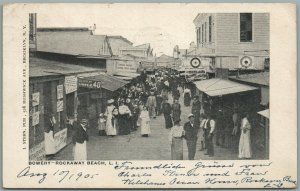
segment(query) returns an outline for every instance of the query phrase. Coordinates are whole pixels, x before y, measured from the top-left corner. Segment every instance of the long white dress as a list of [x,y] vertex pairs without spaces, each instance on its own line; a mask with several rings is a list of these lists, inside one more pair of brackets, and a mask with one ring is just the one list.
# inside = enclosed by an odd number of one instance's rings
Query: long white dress
[[243,118],[241,124],[241,133],[239,145],[239,158],[251,158],[252,155],[251,146],[250,132],[251,126],[247,118]]
[[150,121],[149,112],[144,110],[140,112],[142,113],[140,115],[141,123],[141,135],[146,135],[151,133],[150,128]]
[[[74,147],[74,160],[87,160],[87,142],[85,141],[82,143],[77,143],[77,141]],[[85,132],[86,130],[86,128],[82,127],[84,130]]]
[[109,135],[117,135],[117,131],[115,126],[112,123],[112,119],[113,115],[112,112],[115,107],[116,106],[110,105],[112,106],[108,106],[105,113],[105,116],[107,116],[106,127],[106,134]]
[[51,130],[48,132],[50,133],[44,132],[45,140],[45,151],[46,155],[56,154],[54,153],[56,153],[55,142],[53,135],[53,131]]

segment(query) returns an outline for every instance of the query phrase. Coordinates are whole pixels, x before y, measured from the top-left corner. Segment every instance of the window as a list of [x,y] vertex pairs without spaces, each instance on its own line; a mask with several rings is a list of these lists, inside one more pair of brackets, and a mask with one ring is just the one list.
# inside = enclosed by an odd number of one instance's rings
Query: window
[[199,45],[201,42],[201,26],[199,29]]
[[209,16],[209,42],[212,42],[212,16]]
[[240,42],[252,42],[252,33],[253,35],[252,26],[252,13],[240,13]]
[[200,41],[199,38],[200,40],[199,31],[201,29],[197,28],[197,45],[198,45]]
[[207,42],[206,38],[207,34],[206,30],[207,32],[207,22],[205,22],[205,31],[204,29],[205,32],[204,37],[204,41]]
[[204,24],[202,24],[202,39],[201,41],[203,44],[204,40]]

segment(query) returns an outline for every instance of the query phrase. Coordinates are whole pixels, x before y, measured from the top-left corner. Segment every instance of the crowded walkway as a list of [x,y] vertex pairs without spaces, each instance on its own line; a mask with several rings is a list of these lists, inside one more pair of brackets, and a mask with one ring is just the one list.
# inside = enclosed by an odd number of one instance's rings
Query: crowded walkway
[[[165,128],[165,123],[163,115],[159,115],[154,119],[152,118],[150,123],[151,133],[148,138],[140,136],[141,127],[136,131],[134,131],[127,135],[122,135],[113,137],[105,136],[99,136],[97,127],[88,129],[89,139],[87,143],[87,159],[90,160],[171,160],[171,147],[168,138],[170,130]],[[199,151],[201,145],[198,137],[195,160],[230,159],[238,159],[237,153],[230,149],[224,148],[214,145],[215,154],[212,158],[207,155],[204,155],[205,151]],[[72,144],[70,144],[53,158],[55,160],[73,160],[73,148]],[[179,101],[182,107],[181,125],[188,121],[188,115],[191,111],[191,106],[184,106],[183,101],[183,96],[180,96]],[[183,142],[183,160],[188,160],[188,153],[185,139]],[[171,104],[173,101],[171,94],[169,94],[170,102]]]

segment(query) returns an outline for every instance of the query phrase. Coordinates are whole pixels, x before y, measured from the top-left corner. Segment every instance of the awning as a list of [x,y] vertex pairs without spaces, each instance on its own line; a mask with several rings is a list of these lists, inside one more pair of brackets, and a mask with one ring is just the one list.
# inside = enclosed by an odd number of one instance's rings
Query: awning
[[194,82],[194,83],[199,90],[205,93],[210,96],[218,96],[243,92],[254,90],[258,89],[255,87],[250,86],[227,80],[218,78],[215,78],[213,79],[198,81]]
[[262,111],[256,112],[259,114],[264,117],[269,119],[269,109],[267,109]]
[[111,91],[115,91],[120,88],[126,85],[128,82],[125,81],[117,78],[116,77],[105,74],[101,74],[97,75],[88,77],[79,77],[78,80],[78,87],[83,87],[91,89],[102,89],[100,88],[106,89]]

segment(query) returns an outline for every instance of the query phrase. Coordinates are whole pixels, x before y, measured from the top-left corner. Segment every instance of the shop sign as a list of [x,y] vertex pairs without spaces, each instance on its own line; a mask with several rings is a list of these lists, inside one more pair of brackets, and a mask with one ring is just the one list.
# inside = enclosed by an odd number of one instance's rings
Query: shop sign
[[62,85],[58,85],[57,88],[57,99],[62,99],[63,97],[63,85],[61,84]]
[[38,110],[36,113],[35,111],[32,115],[32,126],[34,126],[38,124],[39,124],[39,116],[40,112]]
[[101,86],[102,82],[100,81],[89,80],[81,78],[78,78],[78,87],[81,87],[93,89],[101,89]]
[[77,89],[77,77],[75,76],[66,76],[65,79],[65,90],[66,94],[68,94],[76,91]]
[[55,146],[56,152],[57,152],[63,148],[63,147],[67,145],[67,128],[65,128],[54,135]]
[[36,145],[32,148],[29,151],[29,160],[32,161],[38,161],[45,160],[45,146],[44,141]]
[[137,67],[135,62],[133,61],[117,61],[117,63],[116,68],[118,72],[134,72],[134,74],[137,70]]
[[57,103],[57,112],[59,112],[63,111],[63,100],[58,100]]
[[34,93],[32,95],[32,105],[33,107],[39,105],[39,103],[40,93],[38,92]]

